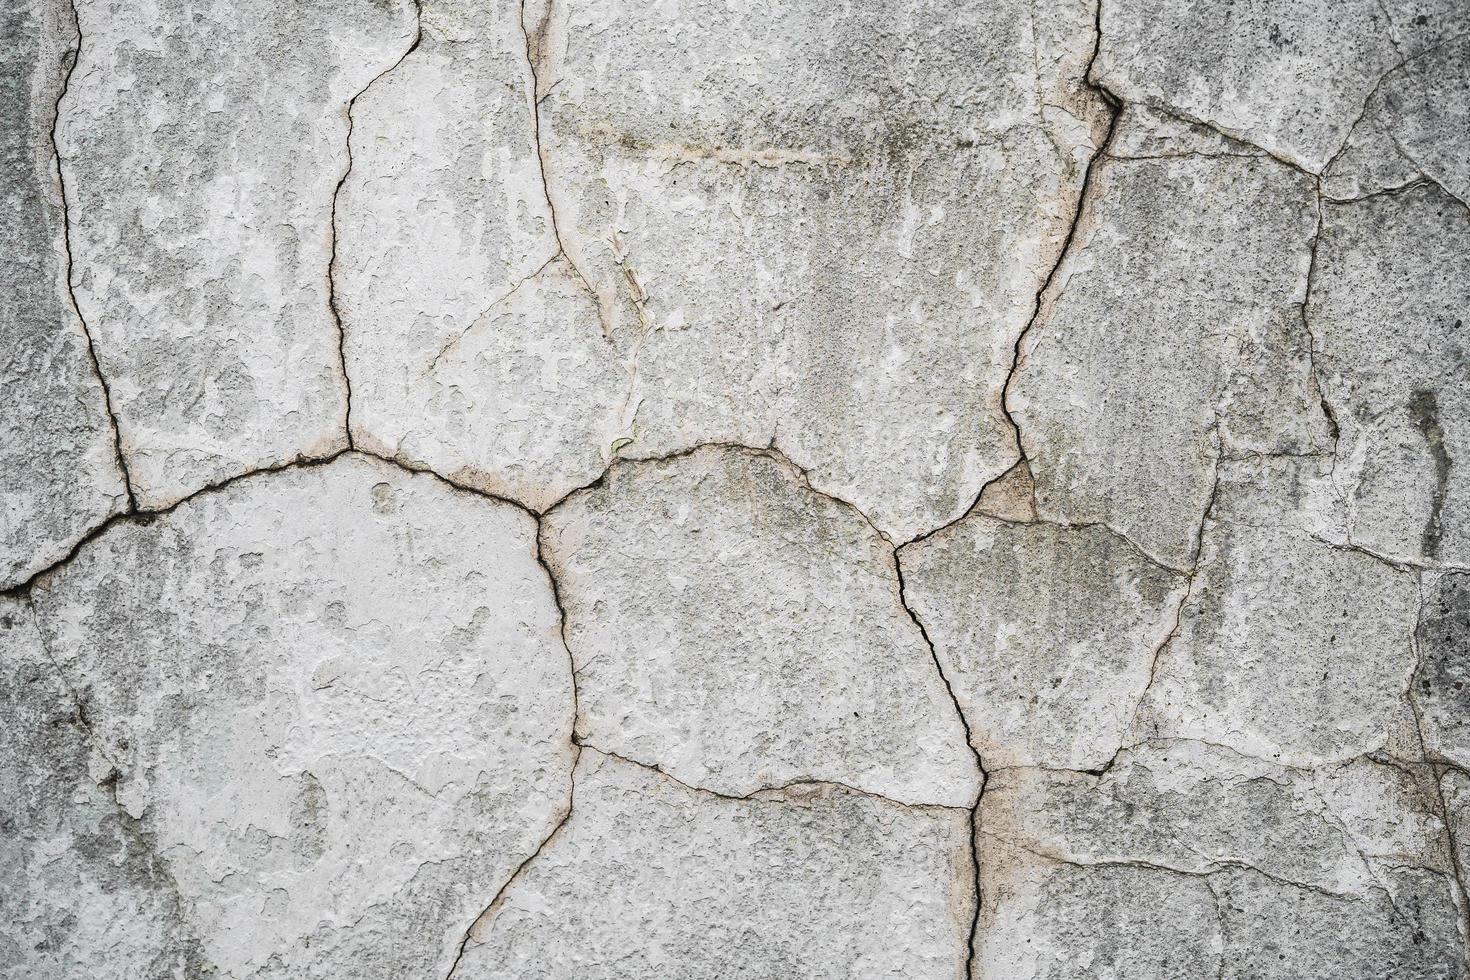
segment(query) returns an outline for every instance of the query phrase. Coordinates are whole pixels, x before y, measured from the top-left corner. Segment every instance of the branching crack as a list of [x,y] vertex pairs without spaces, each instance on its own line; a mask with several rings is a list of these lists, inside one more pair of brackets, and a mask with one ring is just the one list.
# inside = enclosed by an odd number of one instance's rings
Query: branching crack
[[[1384,72],[1377,80],[1365,98],[1361,109],[1351,125],[1347,129],[1340,146],[1332,155],[1322,169],[1322,174],[1326,175],[1352,144],[1353,135],[1366,118],[1383,85],[1393,76],[1409,65],[1469,36],[1465,33],[1460,33],[1441,40],[1419,52],[1402,58],[1398,63]],[[1395,42],[1394,47],[1397,52],[1398,47]],[[1406,156],[1410,163],[1415,162]]]
[[[1135,732],[1139,713],[1155,683],[1164,654],[1178,636],[1182,628],[1184,612],[1191,598],[1201,570],[1206,527],[1216,506],[1220,489],[1223,458],[1218,452],[1215,459],[1211,489],[1194,535],[1192,566],[1187,573],[1185,586],[1175,610],[1174,623],[1166,636],[1153,651],[1148,678],[1136,700],[1128,721],[1120,733],[1120,752],[1129,747],[1129,734]],[[1105,768],[1110,768],[1118,756],[1116,752]],[[1217,416],[1216,441],[1219,442],[1219,425]]]
[[[959,523],[975,511],[988,488],[1008,475],[1015,465],[1029,464],[1021,429],[1010,407],[1011,389],[1023,360],[1025,341],[1040,320],[1046,299],[1073,246],[1089,202],[1089,196],[1098,167],[1107,155],[1117,130],[1124,103],[1114,93],[1093,79],[1094,68],[1102,48],[1102,0],[1098,0],[1094,24],[1094,47],[1082,75],[1082,84],[1100,97],[1109,118],[1103,137],[1087,161],[1071,221],[1052,265],[1036,291],[1031,315],[1014,340],[1011,363],[1001,387],[1000,409],[1014,436],[1018,458],[1011,466],[982,485],[971,505],[957,518],[903,542],[901,547],[920,542]],[[1033,488],[1033,510],[1037,510],[1035,496]]]
[[984,899],[981,868],[978,848],[979,812],[989,780],[989,776],[968,720],[940,659],[935,645],[922,621],[908,601],[901,557],[896,547],[893,553],[894,568],[897,575],[900,603],[918,630],[929,651],[937,673],[949,696],[964,733],[966,746],[972,754],[980,777],[980,786],[973,804],[969,811],[969,846],[973,877],[974,909],[967,942],[965,977],[973,977],[976,946]]
[[568,635],[568,619],[562,597],[560,585],[554,570],[545,558],[544,538],[545,522],[541,516],[532,514],[537,526],[535,546],[535,559],[546,575],[552,598],[557,610],[561,642],[567,657],[571,696],[570,714],[567,736],[571,759],[566,807],[561,816],[533,853],[521,862],[484,909],[473,921],[466,930],[447,976],[452,978],[464,955],[476,928],[480,923],[488,921],[503,904],[511,886],[557,836],[571,819],[575,804],[577,767],[580,762],[582,747],[576,736],[580,707],[575,660],[571,653]]
[[[36,584],[70,563],[89,544],[103,535],[114,526],[125,523],[146,524],[175,510],[200,497],[222,491],[241,481],[289,470],[314,468],[329,464],[352,450],[343,448],[325,456],[299,456],[289,460],[236,474],[203,486],[164,506],[153,508],[140,507],[125,513],[117,513],[100,523],[76,542],[66,555],[32,575],[25,581],[0,592],[0,598],[21,598],[28,595]],[[384,460],[407,470],[395,461]]]

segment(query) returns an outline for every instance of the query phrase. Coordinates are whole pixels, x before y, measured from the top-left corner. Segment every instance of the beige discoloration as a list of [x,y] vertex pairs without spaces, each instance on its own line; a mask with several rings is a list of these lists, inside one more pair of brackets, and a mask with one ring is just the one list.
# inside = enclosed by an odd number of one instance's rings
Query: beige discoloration
[[0,980],[916,977],[961,980],[1466,980],[1470,945],[1470,509],[1466,319],[1470,314],[1470,5],[1461,0],[911,0],[772,5],[730,0],[241,0],[0,0],[4,37],[0,342]]
[[[658,456],[711,442],[777,447],[807,469],[818,489],[853,501],[896,541],[915,537],[963,514],[983,484],[1016,463],[1014,435],[999,402],[1013,347],[1070,224],[1086,163],[1106,127],[1101,100],[1081,84],[1092,46],[1090,10],[1072,0],[968,8],[927,2],[785,9],[751,15],[718,2],[666,7],[607,0],[471,10],[454,0],[425,0],[425,42],[361,103],[353,173],[344,189],[341,264],[356,437],[379,452],[466,478],[539,509],[595,477],[615,455]],[[428,107],[410,118],[399,109],[406,98]]]

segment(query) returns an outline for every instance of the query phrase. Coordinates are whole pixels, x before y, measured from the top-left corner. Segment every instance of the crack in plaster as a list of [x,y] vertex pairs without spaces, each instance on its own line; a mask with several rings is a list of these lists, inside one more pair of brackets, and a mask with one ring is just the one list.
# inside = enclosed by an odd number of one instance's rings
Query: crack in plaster
[[[1342,898],[1342,893],[1274,876],[1242,861],[1211,861],[1210,871],[1193,872],[1145,861],[1076,862],[1025,847],[979,827],[979,810],[993,774],[1010,769],[1040,769],[1044,767],[1011,766],[987,770],[974,740],[968,720],[922,620],[908,603],[903,567],[903,549],[961,523],[979,510],[985,491],[1012,472],[1015,466],[1029,466],[1019,424],[1011,412],[1009,401],[1012,384],[1025,359],[1024,345],[1041,316],[1049,295],[1060,289],[1055,279],[1071,252],[1087,209],[1097,170],[1106,160],[1167,159],[1192,156],[1215,157],[1253,156],[1247,153],[1187,153],[1129,156],[1114,154],[1110,149],[1125,102],[1092,76],[1102,45],[1101,2],[1096,10],[1094,47],[1083,77],[1083,84],[1101,97],[1109,115],[1105,135],[1087,161],[1072,218],[1052,266],[1037,291],[1031,316],[1015,337],[1011,362],[1001,388],[1000,409],[1010,426],[1016,446],[1017,462],[1003,474],[985,482],[972,505],[958,518],[897,545],[856,504],[816,488],[808,471],[777,447],[775,434],[765,447],[723,442],[697,443],[686,448],[658,456],[614,456],[594,481],[573,489],[539,512],[516,501],[457,482],[430,468],[354,447],[351,425],[352,387],[347,368],[347,329],[339,308],[335,284],[338,205],[343,187],[352,171],[353,106],[376,82],[397,68],[418,48],[423,36],[423,10],[421,0],[415,0],[416,22],[414,38],[407,50],[347,102],[347,163],[333,193],[331,209],[331,250],[328,266],[328,300],[338,332],[338,357],[346,395],[344,421],[348,447],[321,457],[299,457],[285,462],[258,468],[209,484],[162,508],[139,509],[124,452],[119,420],[113,407],[111,390],[102,372],[91,333],[76,298],[70,239],[70,225],[63,166],[57,137],[61,119],[61,107],[80,58],[82,39],[81,24],[77,17],[76,47],[70,51],[65,78],[57,99],[51,137],[61,195],[68,294],[86,339],[92,368],[102,388],[105,407],[112,430],[114,453],[128,501],[127,511],[111,515],[85,534],[66,556],[0,595],[22,599],[34,614],[32,587],[72,560],[93,541],[121,522],[145,523],[158,516],[165,515],[197,497],[222,490],[239,481],[294,469],[323,466],[350,452],[386,462],[407,473],[426,474],[456,490],[510,506],[530,516],[536,523],[535,559],[545,573],[559,617],[559,632],[571,675],[571,719],[567,736],[573,760],[564,808],[548,834],[499,887],[490,902],[465,931],[448,975],[453,976],[478,927],[489,922],[503,905],[510,890],[570,821],[576,802],[576,767],[584,748],[648,770],[690,790],[725,800],[778,803],[789,802],[768,797],[807,786],[840,788],[897,806],[929,809],[966,809],[932,804],[910,804],[842,783],[826,780],[798,780],[755,790],[741,796],[730,796],[681,781],[653,762],[643,762],[606,750],[576,737],[579,709],[575,663],[567,633],[568,623],[560,582],[546,558],[543,544],[546,517],[574,496],[603,485],[615,468],[658,464],[709,449],[769,456],[799,474],[807,491],[845,507],[859,516],[888,545],[897,581],[897,600],[917,629],[928,648],[936,670],[949,695],[981,775],[981,783],[973,805],[968,808],[975,908],[968,939],[966,974],[975,975],[975,950],[983,902],[979,838],[1001,842],[1045,859],[1079,867],[1131,866],[1207,880],[1224,870],[1239,868],[1254,871],[1277,883]],[[1301,310],[1302,323],[1309,341],[1310,375],[1335,444],[1328,453],[1251,453],[1240,457],[1227,455],[1220,444],[1220,423],[1217,415],[1215,430],[1216,451],[1212,487],[1195,533],[1192,564],[1188,569],[1174,568],[1153,558],[1126,535],[1102,522],[1070,524],[1038,519],[1034,522],[1070,529],[1102,527],[1155,567],[1186,576],[1186,584],[1174,613],[1174,624],[1167,635],[1153,652],[1148,680],[1136,701],[1130,719],[1120,737],[1121,744],[1136,727],[1138,713],[1156,679],[1164,655],[1181,630],[1185,611],[1200,573],[1206,527],[1215,508],[1221,484],[1221,466],[1226,461],[1270,456],[1336,459],[1338,432],[1337,416],[1329,402],[1317,365],[1318,343],[1308,316],[1323,224],[1323,201],[1342,203],[1401,192],[1427,184],[1444,188],[1431,178],[1423,175],[1407,184],[1355,198],[1336,199],[1324,193],[1320,176],[1245,138],[1170,107],[1154,107],[1253,149],[1312,179],[1316,189],[1317,227],[1310,241],[1310,255]],[[558,257],[566,260],[575,277],[595,302],[605,337],[612,335],[612,304],[601,297],[566,249],[548,177],[548,153],[541,141],[541,105],[554,84],[542,89],[546,36],[553,8],[548,2],[537,25],[528,26],[525,0],[520,1],[517,20],[524,39],[532,108],[533,138],[556,251],[549,259],[496,300],[436,355],[428,370],[432,372],[442,358],[499,305],[515,294],[527,282],[541,275]],[[1421,713],[1411,685],[1406,693],[1413,715],[1421,753],[1433,776],[1466,929],[1470,931],[1470,903],[1466,903],[1463,871],[1456,852],[1453,827],[1439,778],[1447,771],[1466,771],[1448,761],[1434,760],[1425,745]],[[1401,62],[1378,79],[1341,146],[1322,170],[1327,172],[1346,149],[1382,85],[1391,75],[1449,42],[1444,42]],[[75,703],[77,719],[104,760],[107,754],[92,729],[81,700],[49,648],[43,630],[42,649]],[[1313,535],[1313,539],[1325,545],[1362,554],[1402,571],[1455,568],[1396,559],[1355,545],[1332,542]],[[1142,743],[1120,746],[1102,770],[1051,770],[1084,772],[1097,777],[1110,771],[1122,753]],[[624,270],[645,328],[642,291],[628,268]],[[115,796],[118,767],[107,758],[113,773],[103,782],[113,788],[113,803],[126,814]],[[1208,887],[1216,902],[1215,914],[1223,937],[1226,923],[1212,882]],[[1409,676],[1417,674],[1419,653],[1415,643],[1415,666]],[[761,158],[749,162],[767,166]],[[72,16],[78,15],[73,0]],[[1035,508],[1034,487],[1031,502]],[[813,162],[797,158],[798,163]]]
[[352,387],[348,369],[346,352],[347,332],[338,302],[335,271],[338,258],[338,209],[342,189],[351,174],[353,166],[352,137],[355,126],[353,110],[358,100],[370,90],[374,84],[398,68],[419,46],[423,37],[423,15],[422,0],[413,0],[415,15],[414,36],[409,46],[393,63],[373,77],[363,88],[349,99],[346,110],[347,128],[345,143],[347,162],[333,192],[330,211],[330,252],[327,272],[328,304],[337,328],[339,364],[345,390],[343,426],[348,448],[355,448],[351,422],[352,400]]
[[80,60],[83,40],[80,15],[75,0],[69,0],[69,7],[75,28],[75,44],[65,57],[66,68],[62,85],[55,104],[50,136],[62,216],[62,243],[66,258],[65,282],[69,302],[76,315],[86,343],[90,365],[102,390],[105,411],[111,428],[115,462],[122,480],[128,511],[137,511],[138,505],[123,448],[120,423],[113,404],[111,388],[102,370],[91,332],[76,296],[70,226],[71,222],[63,165],[58,136],[61,123],[61,106],[70,90],[71,79]]

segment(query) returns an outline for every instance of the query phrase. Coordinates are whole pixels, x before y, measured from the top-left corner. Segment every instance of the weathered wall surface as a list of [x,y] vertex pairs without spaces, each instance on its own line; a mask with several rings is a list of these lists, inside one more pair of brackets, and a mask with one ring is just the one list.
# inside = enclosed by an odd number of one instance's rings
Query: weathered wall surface
[[910,0],[776,5],[738,0],[3,0],[3,427],[0,438],[0,978],[984,978],[1449,980],[1466,976],[1470,779],[1470,6],[1462,0]]

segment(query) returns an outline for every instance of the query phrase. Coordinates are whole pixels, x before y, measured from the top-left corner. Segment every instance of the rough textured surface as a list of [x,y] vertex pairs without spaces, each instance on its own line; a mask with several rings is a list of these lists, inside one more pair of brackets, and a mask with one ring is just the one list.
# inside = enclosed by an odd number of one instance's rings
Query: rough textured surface
[[1470,5],[1463,0],[910,0],[771,5],[735,0],[189,0],[1,0],[7,267],[0,284],[0,980],[465,980],[469,978],[953,978],[957,980],[1470,980],[1470,285]]
[[575,496],[548,518],[544,542],[549,563],[566,592],[567,640],[578,670],[578,736],[603,749],[660,767],[684,782],[731,795],[807,780],[835,781],[905,802],[970,807],[981,781],[957,714],[921,633],[902,605],[891,550],[856,510],[810,492],[795,467],[765,454],[713,448],[658,464],[621,464],[597,487]]
[[1248,0],[1199,6],[1167,0],[1104,0],[1101,6],[1103,42],[1097,65],[1098,80],[1125,100],[1174,111],[1241,138],[1314,173],[1320,172],[1344,144],[1367,99],[1404,60],[1399,45],[1470,27],[1463,5],[1447,0],[1422,4],[1348,0],[1328,4],[1313,0]]
[[142,504],[164,506],[205,485],[269,464],[329,453],[343,445],[347,393],[328,285],[333,239],[331,216],[336,184],[348,165],[346,104],[372,77],[390,66],[412,39],[412,7],[375,0],[318,0],[287,4],[225,0],[198,5],[175,0],[123,5],[77,0],[83,47],[57,125],[70,211],[77,300],[93,332],[103,376],[109,381],[134,488]]
[[101,756],[110,763],[119,819],[143,828],[189,912],[180,926],[198,936],[201,956],[223,974],[291,977],[402,976],[447,973],[464,928],[557,822],[565,806],[570,765],[569,670],[549,583],[534,558],[534,524],[522,513],[382,464],[349,457],[323,467],[247,479],[196,498],[150,523],[112,528],[35,591],[40,623],[62,678],[76,693]]
[[1308,500],[1323,476],[1316,461],[1271,460],[1225,465],[1210,516],[1205,520],[1200,563],[1175,636],[1162,650],[1138,722],[1140,731],[1153,735],[1186,736],[1229,746],[1247,754],[1307,767],[1338,761],[1387,747],[1404,718],[1404,698],[1414,666],[1413,633],[1420,597],[1414,574],[1362,553],[1334,546],[1315,535]]
[[0,223],[0,248],[7,257],[0,308],[0,383],[4,390],[4,438],[0,440],[0,588],[10,588],[61,559],[88,530],[128,504],[103,388],[95,372],[87,336],[71,300],[64,210],[51,135],[58,100],[64,88],[68,61],[75,53],[75,27],[68,10],[45,0],[6,0],[0,11],[5,39],[0,100],[0,164],[3,168],[4,221]]
[[810,785],[739,801],[695,791],[657,773],[588,749],[578,764],[572,817],[473,929],[457,977],[627,978],[660,975],[713,979],[734,976],[963,978],[966,970],[966,943],[974,901],[965,880],[969,865],[967,812],[902,806],[837,788]]
[[1113,533],[1099,526],[1072,528],[1040,523],[1016,524],[977,514],[902,553],[909,604],[928,632],[968,720],[973,743],[988,767],[1028,765],[1086,770],[1104,765],[1120,746],[1139,696],[1149,679],[1155,652],[1172,631],[1185,583],[1183,576],[1155,565]]
[[1317,216],[1312,184],[1303,176],[1269,159],[1192,156],[1179,159],[1108,161],[1099,164],[1091,204],[1079,221],[1078,239],[1062,264],[1033,330],[1026,336],[1013,390],[1014,411],[1034,476],[1040,514],[1068,523],[1101,522],[1126,536],[1163,564],[1185,569],[1194,558],[1198,526],[1210,496],[1218,456],[1250,451],[1300,453],[1331,446],[1329,430],[1310,383],[1310,340],[1300,315]]
[[1105,774],[1008,769],[993,776],[980,810],[979,839],[985,894],[994,898],[984,914],[976,967],[978,975],[1022,978],[1104,976],[1290,978],[1306,976],[1444,978],[1464,976],[1457,880],[1432,772],[1366,759],[1313,771],[1289,769],[1200,742],[1163,739],[1123,753]]
[[[712,441],[781,446],[825,490],[854,501],[895,537],[910,537],[962,513],[984,482],[1015,462],[1013,433],[999,405],[1009,353],[1066,234],[1086,164],[1107,118],[1080,78],[1091,50],[1090,10],[1073,0],[966,7],[924,1],[782,8],[754,16],[729,4],[652,5],[614,1],[526,6],[522,25],[504,7],[487,14],[466,4],[425,0],[425,43],[361,104],[363,149],[344,197],[343,277],[353,378],[368,407],[355,418],[365,443],[538,507],[593,477],[611,455],[656,455]],[[432,114],[404,116],[403,100],[432,99]]]
[[1387,75],[1370,97],[1342,152],[1324,174],[1324,189],[1334,197],[1350,198],[1396,188],[1421,178],[1433,181],[1463,202],[1470,199],[1470,7],[1461,6],[1461,32],[1413,56]]
[[1345,518],[1342,539],[1400,560],[1470,566],[1470,468],[1463,463],[1470,455],[1470,357],[1465,320],[1470,319],[1470,222],[1466,206],[1432,186],[1417,187],[1351,204],[1327,204],[1308,316],[1317,336],[1324,395],[1342,431],[1333,482],[1343,497],[1338,508]]
[[428,465],[462,482],[542,508],[600,474],[630,427],[633,411],[624,338],[604,335],[596,303],[561,253],[538,157],[532,101],[533,80],[518,4],[424,0],[421,41],[394,71],[374,84],[354,106],[353,165],[339,200],[339,280],[348,370],[354,384],[353,438],[364,447],[418,465]]
[[1417,628],[1418,667],[1411,692],[1420,711],[1425,749],[1434,756],[1470,770],[1470,571],[1444,574],[1427,589]]
[[111,769],[101,757],[78,703],[47,652],[28,602],[0,599],[0,799],[4,800],[0,832],[0,975],[9,980],[64,980],[84,976],[107,980],[130,980],[137,977],[198,976],[207,968],[196,937],[182,917],[182,899],[149,831],[115,805]]

